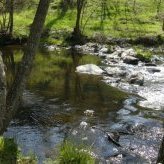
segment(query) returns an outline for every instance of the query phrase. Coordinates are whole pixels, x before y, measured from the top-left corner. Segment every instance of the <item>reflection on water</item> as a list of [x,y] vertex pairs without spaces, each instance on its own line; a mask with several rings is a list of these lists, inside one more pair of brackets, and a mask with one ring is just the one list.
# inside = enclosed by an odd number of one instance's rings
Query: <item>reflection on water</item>
[[[86,119],[84,115],[84,111],[89,109],[95,111],[95,116],[89,120],[91,124],[95,125],[100,123],[104,124],[108,118],[108,112],[117,110],[122,107],[122,102],[128,96],[120,91],[104,84],[100,81],[101,77],[97,76],[81,75],[75,72],[76,66],[89,63],[100,64],[100,60],[98,57],[86,55],[78,55],[77,53],[67,52],[64,50],[53,52],[48,52],[44,50],[40,50],[37,55],[34,66],[25,91],[24,91],[22,107],[16,117],[11,123],[5,135],[8,136],[14,137],[22,149],[22,151],[26,153],[33,150],[41,159],[45,157],[49,148],[51,148],[62,140],[64,136],[63,127],[67,126],[72,127],[81,121]],[[4,61],[7,67],[7,76],[8,86],[10,86],[16,71],[18,63],[20,62],[23,53],[19,47],[10,47],[2,49]]]
[[[16,141],[24,154],[26,154],[32,151],[36,154],[40,162],[44,159],[49,157],[56,156],[57,146],[68,134],[68,130],[74,128],[76,129],[80,122],[85,121],[90,125],[98,126],[106,130],[120,131],[125,133],[130,127],[139,131],[135,137],[127,135],[120,136],[120,143],[126,147],[130,147],[135,150],[134,153],[155,160],[157,155],[159,140],[162,134],[162,130],[161,122],[158,122],[158,118],[161,118],[161,113],[155,113],[149,109],[140,108],[136,106],[137,99],[134,95],[129,97],[127,94],[120,91],[101,82],[101,77],[75,73],[76,66],[91,63],[101,65],[100,59],[96,56],[80,55],[74,52],[63,50],[52,52],[47,52],[45,49],[38,51],[33,68],[23,95],[23,100],[22,105],[14,119],[11,121],[10,125],[4,135],[8,137],[13,137]],[[22,56],[22,51],[20,47],[8,47],[2,49],[3,54],[3,58],[7,68],[7,77],[8,87],[10,86]],[[81,132],[84,136],[88,134],[92,136],[90,139],[92,143],[93,138],[95,138],[97,144],[97,148],[102,156],[106,157],[113,153],[110,149],[112,147],[101,132],[91,135],[91,131],[87,131]],[[91,117],[88,117],[83,113],[87,110],[93,110],[95,114]],[[125,161],[130,159],[134,162],[134,158],[127,157]],[[146,155],[145,152],[150,146],[151,148]],[[156,120],[150,119],[152,115]],[[149,127],[154,127],[150,132]],[[144,129],[144,125],[148,127],[148,129]],[[151,133],[147,137],[148,132]],[[131,140],[134,143],[131,145]],[[148,137],[149,142],[146,141]],[[140,158],[136,159],[140,161]]]

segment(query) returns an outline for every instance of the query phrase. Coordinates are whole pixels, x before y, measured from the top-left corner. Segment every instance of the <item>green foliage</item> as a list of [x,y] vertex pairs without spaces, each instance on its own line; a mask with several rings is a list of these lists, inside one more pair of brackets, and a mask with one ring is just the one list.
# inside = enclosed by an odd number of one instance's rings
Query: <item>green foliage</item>
[[[102,1],[94,1],[88,0],[86,7],[83,14],[82,28],[82,32],[86,35],[90,37],[94,36],[97,32],[105,36],[116,37],[130,37],[134,38],[140,36],[144,36],[163,35],[162,28],[162,21],[158,18],[157,7],[158,6],[157,1],[147,0],[138,0],[134,3],[136,1],[118,0],[119,1],[111,0],[106,0],[106,7],[102,9]],[[76,8],[74,4],[73,7],[68,7],[64,11],[59,0],[55,1],[52,1],[46,21],[45,28],[53,32],[49,34],[48,39],[43,40],[51,44],[63,44],[64,41],[69,35],[72,32],[75,25],[76,15]],[[26,8],[23,10],[14,14],[14,36],[18,36],[20,37],[27,36],[29,32],[29,28],[31,23],[33,19],[36,8],[36,5],[32,5],[28,10]],[[164,3],[162,2],[159,8],[159,14],[163,11],[164,7]],[[39,0],[35,0],[36,4]],[[61,34],[58,32],[60,30]]]
[[33,154],[25,157],[26,156],[23,156],[19,154],[18,156],[17,163],[18,164],[37,164],[38,163],[36,158]]
[[77,146],[67,141],[66,141],[62,147],[61,145],[59,156],[57,160],[57,163],[62,164],[93,164],[95,163],[95,159],[90,155],[90,151],[89,149],[84,147],[85,146]]
[[18,154],[17,146],[14,142],[13,139],[8,139],[0,137],[0,163],[3,164],[10,164],[10,162],[13,162],[17,160],[17,152]]
[[150,61],[152,57],[152,53],[148,50],[144,50],[143,48],[135,47],[135,49],[137,53],[137,57],[142,61],[150,62],[148,61]]
[[9,139],[1,137],[0,138],[0,164],[10,164],[14,163],[21,164],[37,164],[37,161],[34,155],[32,156],[26,157],[22,156],[19,150],[18,149],[18,148],[13,139]]

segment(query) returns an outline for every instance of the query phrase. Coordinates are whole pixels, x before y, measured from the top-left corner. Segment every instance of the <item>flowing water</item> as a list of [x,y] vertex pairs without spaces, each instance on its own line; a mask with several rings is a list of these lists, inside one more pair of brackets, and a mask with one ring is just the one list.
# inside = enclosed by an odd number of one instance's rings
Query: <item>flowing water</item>
[[[77,66],[83,64],[92,63],[98,65],[102,65],[100,58],[95,56],[87,55],[82,55],[69,51],[60,49],[49,53],[46,49],[40,49],[37,53],[34,65],[25,90],[23,94],[22,106],[21,107],[11,122],[7,130],[4,134],[5,137],[13,137],[25,156],[30,153],[36,154],[40,164],[47,158],[55,158],[58,147],[64,139],[68,138],[77,143],[81,142],[93,146],[93,150],[98,159],[102,160],[104,162],[110,161],[116,163],[155,163],[163,132],[163,122],[164,114],[162,110],[157,111],[150,108],[145,108],[136,104],[141,100],[141,97],[121,91],[104,83],[101,76],[97,76],[80,74],[75,72]],[[2,49],[4,61],[6,65],[7,75],[7,83],[9,87],[12,82],[18,65],[22,56],[22,48],[14,46],[15,47],[6,47]],[[108,140],[105,134],[107,131],[119,135],[119,142],[123,148],[119,148]]]

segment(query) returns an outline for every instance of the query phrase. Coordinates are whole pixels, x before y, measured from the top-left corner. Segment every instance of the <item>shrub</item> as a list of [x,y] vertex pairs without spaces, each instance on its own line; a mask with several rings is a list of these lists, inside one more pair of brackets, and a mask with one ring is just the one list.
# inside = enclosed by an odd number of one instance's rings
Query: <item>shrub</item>
[[91,156],[90,151],[89,149],[84,147],[85,146],[77,146],[67,141],[66,141],[62,147],[61,145],[59,156],[57,159],[57,163],[62,164],[93,164],[95,163],[95,159]]

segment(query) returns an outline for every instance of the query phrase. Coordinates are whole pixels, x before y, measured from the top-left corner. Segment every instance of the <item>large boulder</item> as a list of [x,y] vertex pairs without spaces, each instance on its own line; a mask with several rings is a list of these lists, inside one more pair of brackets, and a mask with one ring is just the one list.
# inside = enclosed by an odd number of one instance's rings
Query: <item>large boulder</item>
[[85,64],[87,65],[83,65],[76,67],[76,72],[88,74],[99,75],[103,74],[104,72],[101,68],[93,64]]

